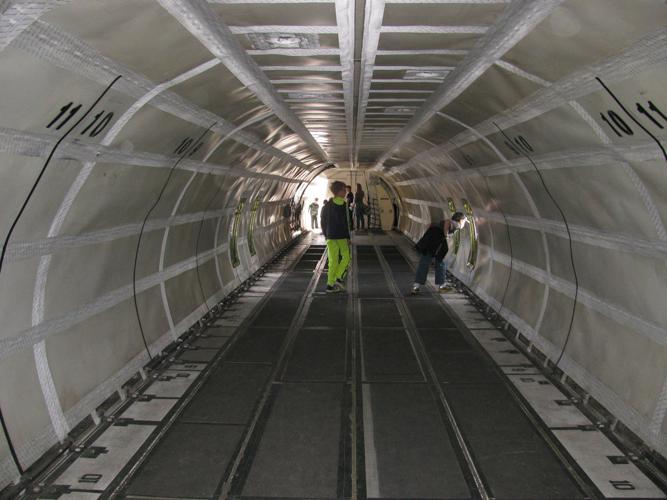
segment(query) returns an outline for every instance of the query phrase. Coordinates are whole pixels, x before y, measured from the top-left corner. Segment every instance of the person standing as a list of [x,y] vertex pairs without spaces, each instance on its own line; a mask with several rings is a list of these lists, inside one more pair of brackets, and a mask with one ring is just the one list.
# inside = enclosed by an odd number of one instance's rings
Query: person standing
[[331,185],[330,189],[334,197],[323,207],[321,220],[323,233],[327,241],[328,265],[327,285],[326,292],[333,293],[345,291],[344,281],[350,260],[350,234],[348,216],[348,210],[345,198],[346,192],[346,185],[340,181],[334,181]]
[[318,227],[318,217],[319,209],[318,198],[314,198],[316,199],[309,205],[309,211],[311,218],[311,228],[313,229],[317,229]]
[[438,291],[443,292],[451,291],[451,287],[445,286],[446,266],[444,259],[448,251],[447,236],[456,232],[464,227],[467,220],[462,212],[455,212],[451,218],[430,226],[415,246],[417,250],[421,255],[416,272],[415,281],[412,288],[412,294],[418,294],[421,286],[426,283],[429,268],[432,261],[435,261],[435,282],[438,287]]
[[354,208],[356,219],[356,225],[357,229],[365,229],[365,222],[364,218],[365,214],[365,207],[364,200],[365,194],[360,183],[357,183],[357,188],[356,192],[354,196]]
[[325,223],[325,218],[327,207],[329,201],[328,199],[324,199],[323,201],[322,208],[320,212],[320,227],[322,231],[322,235],[324,235],[326,240]]
[[354,224],[353,209],[352,207],[354,203],[354,195],[352,192],[352,185],[346,185],[346,191],[347,189],[346,198],[348,210],[349,227],[351,231],[354,229]]
[[295,211],[295,226],[296,230],[301,230],[301,216],[304,202],[300,201],[296,206]]

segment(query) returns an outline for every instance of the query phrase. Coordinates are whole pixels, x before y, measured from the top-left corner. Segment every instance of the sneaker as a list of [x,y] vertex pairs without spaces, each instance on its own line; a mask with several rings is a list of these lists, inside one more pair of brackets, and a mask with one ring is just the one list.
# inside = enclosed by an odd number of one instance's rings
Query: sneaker
[[441,293],[445,293],[452,292],[454,289],[451,287],[447,285],[441,285],[438,287],[438,291]]
[[338,293],[342,290],[336,286],[327,285],[326,289],[326,293]]
[[417,285],[413,285],[412,289],[411,290],[411,294],[415,295],[419,293],[420,291],[420,287]]
[[334,285],[338,290],[342,292],[346,291],[346,288],[343,280],[342,279],[338,279]]

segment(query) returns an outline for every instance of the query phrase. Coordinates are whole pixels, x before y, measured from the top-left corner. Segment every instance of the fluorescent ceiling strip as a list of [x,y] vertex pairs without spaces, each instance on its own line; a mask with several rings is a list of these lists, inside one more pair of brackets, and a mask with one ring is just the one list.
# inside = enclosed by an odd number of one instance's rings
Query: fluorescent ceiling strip
[[335,103],[326,103],[313,101],[313,102],[306,104],[304,102],[292,104],[292,109],[296,111],[314,111],[325,112],[329,110],[335,111],[339,111],[344,112],[344,105],[339,104]]
[[250,49],[245,51],[252,56],[278,55],[285,56],[302,57],[311,56],[334,55],[339,55],[340,50],[336,48],[277,48],[273,49]]
[[190,0],[158,0],[158,3],[180,23],[215,56],[250,90],[266,105],[319,156],[323,161],[327,161],[327,155],[275,90],[266,76],[242,47],[237,39],[207,3]]
[[346,113],[342,110],[333,110],[327,111],[316,109],[301,108],[296,111],[298,115],[307,118],[310,116],[320,116],[327,117],[331,116],[336,117],[344,117]]
[[400,25],[396,25],[392,26],[381,26],[381,33],[402,33],[425,34],[484,34],[489,30],[489,26],[443,26],[421,25],[412,26]]
[[331,65],[314,65],[292,66],[285,65],[279,66],[272,66],[261,66],[260,69],[264,71],[292,71],[315,72],[339,72],[343,69],[339,66]]
[[234,34],[263,33],[270,33],[309,34],[338,34],[338,26],[319,26],[309,25],[305,26],[285,25],[263,25],[261,26],[230,26],[229,30]]
[[339,120],[328,120],[325,118],[312,118],[306,121],[306,125],[308,128],[312,128],[311,125],[320,125],[324,124],[324,125],[328,124],[333,125],[345,125],[346,121],[344,117]]
[[489,5],[494,4],[504,4],[511,3],[512,0],[386,0],[386,3],[391,4],[485,4]]
[[551,12],[561,4],[563,0],[518,0],[510,5],[503,13],[497,23],[493,25],[484,38],[444,80],[440,86],[418,111],[398,136],[393,149],[384,153],[376,163],[375,168],[380,168],[387,159],[402,145],[408,141],[413,134],[439,111],[457,98],[490,67],[529,33],[548,16]]
[[303,98],[301,99],[285,99],[285,102],[290,103],[319,102],[326,103],[345,102],[345,100],[343,99],[335,99],[319,98],[315,99],[309,98]]
[[389,102],[393,103],[410,102],[423,102],[427,100],[423,98],[407,98],[401,97],[399,98],[372,98],[368,99],[368,102]]
[[217,4],[291,4],[314,3],[333,3],[333,0],[206,0],[210,3]]
[[335,84],[342,84],[343,82],[342,80],[334,79],[279,79],[270,81],[273,85],[294,84],[328,84],[326,85]]
[[412,84],[417,83],[421,84],[424,83],[435,83],[440,84],[444,81],[441,79],[421,79],[417,80],[413,79],[392,79],[374,78],[370,81],[373,83],[401,83],[405,84],[410,83]]
[[[451,71],[455,68],[451,66],[418,66],[398,65],[394,66],[382,65],[374,65],[374,71],[403,71],[407,70],[428,71]],[[405,81],[414,81],[419,82],[422,80],[416,79],[406,79]],[[440,79],[439,82],[443,82]]]
[[371,113],[367,113],[367,123],[386,122],[398,123],[401,122],[406,122],[410,115],[406,113],[392,112],[375,112]]
[[345,92],[340,89],[322,89],[312,90],[280,89],[276,92],[287,94],[301,93],[329,95],[330,94],[342,94]]
[[463,56],[467,54],[468,50],[456,49],[406,49],[402,50],[377,50],[377,56],[392,56],[415,55],[448,55]]
[[385,94],[430,94],[434,91],[430,90],[421,90],[399,89],[383,89],[377,90],[371,89],[370,92],[372,95],[373,93],[378,94],[380,93]]

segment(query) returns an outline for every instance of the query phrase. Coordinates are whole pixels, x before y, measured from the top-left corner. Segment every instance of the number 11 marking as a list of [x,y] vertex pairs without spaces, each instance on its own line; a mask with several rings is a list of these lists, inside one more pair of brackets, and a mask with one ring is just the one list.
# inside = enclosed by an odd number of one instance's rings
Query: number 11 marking
[[[74,104],[71,102],[66,105],[62,107],[59,113],[47,126],[47,128],[51,128],[70,108]],[[60,130],[79,110],[82,106],[80,103],[79,105],[71,109],[66,119],[59,124],[56,128],[56,130]]]

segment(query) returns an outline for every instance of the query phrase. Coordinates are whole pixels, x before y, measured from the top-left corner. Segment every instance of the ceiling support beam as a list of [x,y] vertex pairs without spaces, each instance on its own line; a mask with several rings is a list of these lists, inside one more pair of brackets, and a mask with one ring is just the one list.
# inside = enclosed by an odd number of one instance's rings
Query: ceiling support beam
[[354,148],[354,165],[358,163],[359,152],[366,111],[378,47],[381,27],[384,15],[385,0],[366,0],[364,22],[364,35],[361,56],[361,69],[359,79],[359,89],[357,115],[357,124]]
[[303,124],[275,90],[267,77],[242,47],[230,30],[216,14],[205,0],[158,0],[161,6],[166,10],[191,33],[214,55],[247,87],[266,105],[324,161],[328,161],[327,155]]
[[354,147],[354,121],[353,117],[354,107],[354,59],[355,37],[355,0],[335,0],[336,18],[338,29],[338,37],[340,53],[340,59],[344,98],[347,130],[347,142],[348,146],[350,167],[354,167],[354,157],[353,153]]
[[483,39],[445,79],[437,90],[432,94],[398,135],[392,149],[384,153],[378,160],[374,168],[378,169],[404,144],[429,120],[439,111],[452,102],[480,77],[483,73],[529,33],[557,7],[561,4],[563,0],[516,0],[505,10],[496,24],[490,29]]

